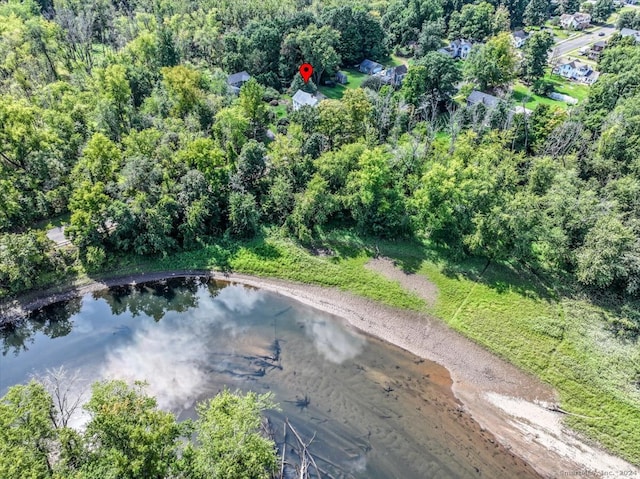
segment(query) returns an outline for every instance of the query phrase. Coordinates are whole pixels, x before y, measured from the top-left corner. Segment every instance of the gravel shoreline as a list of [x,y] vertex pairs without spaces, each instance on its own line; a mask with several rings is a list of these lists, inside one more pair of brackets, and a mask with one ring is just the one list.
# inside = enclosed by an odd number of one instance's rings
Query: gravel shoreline
[[[7,305],[0,311],[0,325],[15,321],[27,313],[51,304],[112,286],[158,280],[175,277],[202,276],[263,289],[286,296],[344,319],[355,328],[400,347],[418,356],[438,363],[449,371],[453,380],[452,391],[468,413],[484,428],[491,432],[503,446],[528,463],[542,476],[552,478],[579,473],[581,477],[600,477],[604,475],[640,475],[640,470],[623,460],[608,453],[562,425],[562,413],[548,409],[557,402],[557,395],[551,387],[496,356],[449,328],[439,320],[426,314],[392,308],[338,289],[298,283],[275,279],[197,270],[132,275],[79,285],[61,293],[38,296],[28,300]],[[433,301],[435,289],[427,284],[425,278],[417,275],[407,275],[396,269],[391,261],[379,258],[367,266],[419,294],[423,291],[425,299]]]

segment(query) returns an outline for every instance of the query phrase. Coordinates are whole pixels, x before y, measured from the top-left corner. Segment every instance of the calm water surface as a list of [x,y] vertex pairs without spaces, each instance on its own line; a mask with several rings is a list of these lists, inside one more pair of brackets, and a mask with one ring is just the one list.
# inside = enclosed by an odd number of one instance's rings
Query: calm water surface
[[[283,411],[268,413],[280,441],[283,421],[287,416],[306,440],[317,434],[311,448],[321,467],[337,478],[427,478],[536,477],[527,466],[500,447],[467,416],[461,413],[449,390],[450,380],[446,369],[354,331],[337,318],[273,293],[201,279],[181,279],[114,288],[48,307],[12,331],[3,333],[0,360],[0,396],[12,385],[27,381],[30,376],[58,366],[80,371],[86,385],[98,379],[114,378],[149,381],[149,392],[157,397],[159,405],[185,418],[193,416],[195,403],[225,388],[273,392]],[[78,425],[85,419],[77,416]]]

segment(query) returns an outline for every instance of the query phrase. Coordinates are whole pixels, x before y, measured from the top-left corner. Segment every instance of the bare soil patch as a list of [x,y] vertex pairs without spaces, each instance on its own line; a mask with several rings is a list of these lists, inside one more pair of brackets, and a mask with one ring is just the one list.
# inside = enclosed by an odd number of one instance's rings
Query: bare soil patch
[[365,266],[371,270],[377,272],[390,279],[398,282],[403,288],[416,294],[425,300],[431,306],[435,305],[437,298],[437,287],[425,277],[417,274],[403,272],[391,259],[385,258],[377,258],[369,261]]

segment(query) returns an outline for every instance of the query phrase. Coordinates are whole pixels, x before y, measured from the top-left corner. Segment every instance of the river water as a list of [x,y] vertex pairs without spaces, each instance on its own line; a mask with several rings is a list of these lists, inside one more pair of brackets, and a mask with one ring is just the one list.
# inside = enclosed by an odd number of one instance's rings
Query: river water
[[[353,330],[339,319],[274,293],[202,278],[190,278],[112,288],[44,308],[12,330],[3,332],[0,361],[0,395],[4,395],[10,386],[63,365],[67,371],[80,371],[85,391],[91,382],[101,379],[147,380],[149,393],[157,397],[159,406],[175,412],[181,418],[193,417],[195,404],[225,388],[263,392],[272,391],[282,410],[268,412],[277,442],[282,440],[283,421],[287,417],[306,441],[316,435],[310,448],[321,468],[335,478],[389,479],[538,477],[531,468],[506,450],[464,412],[450,392],[451,379],[445,368]],[[80,415],[74,419],[79,426],[86,419]]]

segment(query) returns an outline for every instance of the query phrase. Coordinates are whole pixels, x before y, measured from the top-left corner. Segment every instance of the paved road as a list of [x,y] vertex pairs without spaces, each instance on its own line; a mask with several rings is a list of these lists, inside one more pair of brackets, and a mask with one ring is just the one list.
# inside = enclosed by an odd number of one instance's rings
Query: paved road
[[[555,57],[559,58],[565,56],[570,52],[599,41],[606,40],[613,35],[616,29],[613,25],[607,25],[596,29],[590,33],[584,33],[575,38],[565,40],[556,44],[550,56],[551,58]],[[600,32],[605,34],[603,36],[599,36]]]

